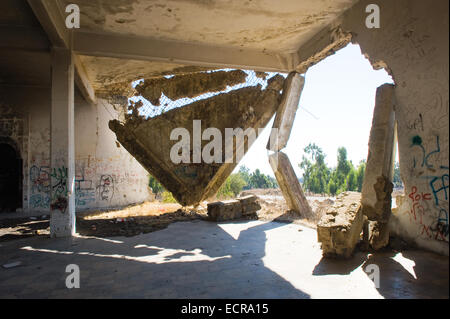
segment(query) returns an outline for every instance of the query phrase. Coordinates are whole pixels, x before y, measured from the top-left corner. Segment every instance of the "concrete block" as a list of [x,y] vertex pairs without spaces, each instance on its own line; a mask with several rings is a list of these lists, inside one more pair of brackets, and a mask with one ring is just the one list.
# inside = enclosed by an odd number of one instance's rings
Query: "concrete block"
[[267,145],[267,149],[275,152],[279,151],[285,147],[289,139],[299,102],[304,83],[304,77],[295,72],[291,72],[286,79],[284,85],[281,103],[277,111],[273,126],[277,130],[273,130]]
[[346,258],[350,258],[360,238],[361,233],[363,229],[364,220],[361,208],[360,199],[360,193],[354,192],[346,192],[339,195],[333,205],[327,210],[326,214],[322,217],[317,226],[318,241],[321,242],[323,255],[325,257]]
[[257,201],[257,196],[253,195],[249,195],[242,197],[238,198],[241,204],[242,208],[242,215],[252,215],[256,213],[257,211],[261,209],[260,205]]
[[276,153],[269,155],[269,162],[272,168],[285,200],[289,209],[297,212],[304,217],[308,218],[312,216],[312,212],[298,180],[287,155],[282,152],[276,152]]
[[261,207],[257,201],[257,197],[254,195],[250,195],[241,198],[230,200],[215,202],[207,204],[209,218],[214,221],[224,221],[238,219],[244,216],[255,215],[256,213]]
[[216,221],[222,221],[238,219],[242,217],[242,208],[241,204],[239,200],[229,200],[225,201],[221,201],[207,204],[208,210],[208,215],[211,220]]

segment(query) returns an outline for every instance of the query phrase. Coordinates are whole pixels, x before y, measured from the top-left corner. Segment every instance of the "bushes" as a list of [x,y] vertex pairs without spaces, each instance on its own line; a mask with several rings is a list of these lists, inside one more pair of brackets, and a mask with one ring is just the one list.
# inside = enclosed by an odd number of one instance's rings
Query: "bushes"
[[151,175],[149,177],[149,186],[154,194],[158,194],[164,191],[164,187]]
[[226,180],[219,190],[217,194],[218,199],[219,198],[228,198],[237,196],[247,184],[240,173],[234,173],[236,174],[231,174]]
[[152,175],[150,175],[149,180],[149,185],[152,190],[153,193],[157,195],[160,194],[161,196],[162,202],[167,203],[177,203],[171,192],[167,191]]
[[162,193],[162,202],[165,203],[177,203],[177,202],[173,196],[171,192],[164,190]]

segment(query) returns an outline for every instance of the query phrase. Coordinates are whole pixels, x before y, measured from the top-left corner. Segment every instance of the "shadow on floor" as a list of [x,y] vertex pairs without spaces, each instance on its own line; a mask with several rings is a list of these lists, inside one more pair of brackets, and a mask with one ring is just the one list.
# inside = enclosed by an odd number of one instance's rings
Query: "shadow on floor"
[[[449,294],[448,285],[449,281],[448,262],[448,257],[442,256],[429,252],[417,250],[408,250],[400,252],[383,252],[370,255],[363,265],[363,269],[370,265],[374,265],[378,266],[379,272],[379,286],[378,290],[381,295],[386,298],[400,298],[404,299],[409,298],[442,298],[449,299]],[[365,272],[369,275],[369,271]]]
[[348,275],[357,268],[361,266],[367,259],[367,254],[360,252],[356,252],[351,259],[343,259],[325,258],[323,257],[313,270],[313,275],[317,276],[330,275]]
[[[265,232],[283,225],[279,223],[262,223],[241,231],[237,239],[233,238],[216,223],[192,222],[193,227],[184,227],[178,223],[170,227],[177,227],[177,237],[173,237],[173,232],[165,231],[127,238],[87,238],[41,240],[32,246],[20,249],[20,257],[24,262],[24,266],[0,272],[0,298],[16,297],[23,298],[196,298],[310,298],[308,294],[298,289],[276,273],[265,267],[262,259],[265,255],[265,249],[267,238]],[[68,290],[65,286],[65,267],[72,262],[80,267],[81,288]]]
[[387,249],[382,251],[371,253],[355,252],[354,256],[350,259],[346,260],[322,258],[313,271],[313,275],[319,276],[328,275],[345,275],[349,274],[357,268],[362,267],[367,276],[376,283],[375,278],[377,271],[379,283],[378,292],[385,298],[389,299],[396,298],[406,299],[409,298],[449,298],[449,286],[448,257],[443,256],[433,253],[420,250],[413,250],[395,251]]

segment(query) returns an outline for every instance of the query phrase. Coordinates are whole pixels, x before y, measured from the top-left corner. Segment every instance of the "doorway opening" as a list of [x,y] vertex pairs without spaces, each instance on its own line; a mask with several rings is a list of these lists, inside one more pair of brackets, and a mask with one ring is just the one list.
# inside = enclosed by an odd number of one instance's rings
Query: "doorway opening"
[[18,151],[8,143],[0,143],[0,154],[3,154],[0,158],[0,212],[15,212],[18,208],[22,207],[22,160]]

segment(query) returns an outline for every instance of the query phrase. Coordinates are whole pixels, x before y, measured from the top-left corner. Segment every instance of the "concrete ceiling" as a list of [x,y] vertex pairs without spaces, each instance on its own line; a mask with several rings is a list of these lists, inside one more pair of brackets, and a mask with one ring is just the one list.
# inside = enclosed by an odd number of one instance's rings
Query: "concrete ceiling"
[[233,66],[238,59],[244,62],[237,67],[258,69],[265,71],[287,71],[295,67],[288,62],[289,54],[296,53],[299,47],[344,11],[354,4],[355,0],[241,0],[107,0],[61,0],[62,7],[72,3],[79,4],[81,15],[81,31],[98,34],[111,34],[136,37],[147,41],[148,45],[167,49],[167,56],[175,55],[171,51],[186,51],[186,59],[182,56],[158,64],[154,60],[152,64],[136,61],[120,62],[112,55],[106,58],[99,55],[95,58],[86,56],[82,58],[87,66],[89,75],[94,81],[94,87],[106,83],[114,83],[118,79],[129,78],[128,73],[132,73],[137,77],[148,77],[190,64],[202,65],[201,61],[193,61],[188,52],[196,50],[186,46],[179,50],[172,48],[173,43],[187,43],[197,45],[204,54],[204,66],[215,66],[215,61],[210,61],[211,56],[220,55],[220,51],[225,52],[227,56],[222,67]]
[[50,86],[50,43],[40,25],[26,1],[16,0],[0,0],[0,84],[5,85],[17,85]]
[[[86,96],[92,95],[89,91],[100,91],[112,84],[127,82],[141,78],[173,73],[224,67],[285,72],[295,69],[299,59],[299,48],[359,0],[157,0],[1,0],[0,5],[0,31],[3,41],[0,45],[0,82],[25,81],[49,83],[48,71],[42,79],[37,76],[24,77],[23,70],[34,69],[39,73],[49,69],[48,58],[44,59],[39,67],[33,66],[36,61],[29,57],[30,52],[49,52],[50,46],[71,46],[77,55],[77,75]],[[80,29],[72,29],[72,41],[63,23],[67,14],[64,8],[69,4],[76,4],[80,7],[81,18]],[[20,63],[20,53],[25,55],[24,61],[32,65],[17,66],[18,73],[14,73],[14,65]],[[17,50],[21,50],[16,63],[12,60]]]
[[98,33],[110,33],[205,44],[216,46],[230,46],[262,50],[281,53],[291,53],[297,51],[300,45],[350,6],[357,1],[351,0],[155,0],[64,0],[60,3],[64,6],[73,3],[79,4],[81,15],[81,28],[86,31]]

